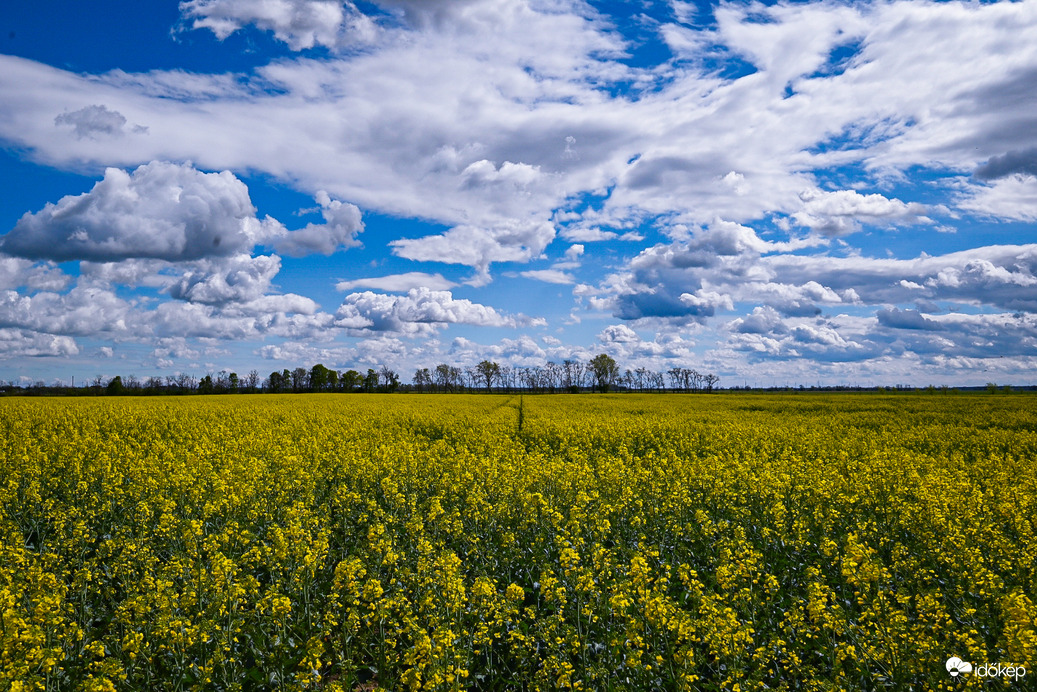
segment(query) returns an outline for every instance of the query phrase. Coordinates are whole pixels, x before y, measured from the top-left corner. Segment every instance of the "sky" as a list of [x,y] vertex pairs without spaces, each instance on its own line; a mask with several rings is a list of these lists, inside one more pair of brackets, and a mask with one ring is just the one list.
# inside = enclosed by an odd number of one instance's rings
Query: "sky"
[[720,375],[720,386],[1037,384],[1037,70],[1037,0],[1010,2],[585,2],[577,0],[193,0],[174,2],[41,0],[0,6],[0,381],[84,383],[97,377],[260,372],[322,364],[336,370],[392,367],[409,382],[416,368],[493,362],[525,367],[609,353],[622,369],[687,367]]

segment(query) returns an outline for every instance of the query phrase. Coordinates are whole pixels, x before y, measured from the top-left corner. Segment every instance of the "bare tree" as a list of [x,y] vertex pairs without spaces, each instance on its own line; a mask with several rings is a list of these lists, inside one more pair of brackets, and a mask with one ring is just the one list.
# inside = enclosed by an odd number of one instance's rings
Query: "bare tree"
[[571,392],[579,391],[583,383],[584,365],[578,361],[573,359],[565,359],[561,365],[561,386],[565,389]]
[[548,361],[544,368],[544,386],[553,394],[561,384],[562,378],[562,370],[560,365],[552,361]]
[[510,393],[514,388],[514,384],[515,370],[512,366],[502,365],[500,368],[498,375],[498,381],[505,391]]

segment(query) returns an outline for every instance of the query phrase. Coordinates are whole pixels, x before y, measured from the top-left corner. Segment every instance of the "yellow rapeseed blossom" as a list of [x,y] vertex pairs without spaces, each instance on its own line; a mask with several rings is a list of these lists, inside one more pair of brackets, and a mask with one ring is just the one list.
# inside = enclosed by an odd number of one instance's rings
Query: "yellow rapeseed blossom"
[[712,395],[499,396],[280,395],[138,399],[0,399],[0,690],[278,689],[282,690],[643,689],[728,690],[979,689],[976,676],[953,680],[944,665],[949,657],[1037,669],[1037,534],[1037,406],[1030,395],[761,395],[723,393]]

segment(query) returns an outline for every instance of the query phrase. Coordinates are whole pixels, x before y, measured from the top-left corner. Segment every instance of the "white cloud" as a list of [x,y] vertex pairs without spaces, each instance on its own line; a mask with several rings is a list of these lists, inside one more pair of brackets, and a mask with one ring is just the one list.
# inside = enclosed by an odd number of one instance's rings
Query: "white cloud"
[[[935,313],[963,305],[1006,314],[1034,312],[1035,253],[1031,245],[982,246],[972,220],[1037,221],[1033,97],[1037,79],[1037,3],[937,3],[925,2],[720,4],[715,23],[676,0],[654,27],[677,57],[650,68],[631,67],[624,58],[634,47],[609,25],[608,11],[582,2],[395,0],[356,4],[318,0],[192,0],[181,5],[183,23],[224,37],[253,25],[298,50],[320,47],[319,53],[282,57],[250,73],[205,75],[176,70],[80,75],[11,56],[0,56],[0,139],[40,163],[82,170],[113,166],[94,190],[26,215],[1,242],[0,290],[19,289],[3,305],[12,330],[44,328],[30,312],[81,311],[75,320],[54,320],[55,329],[80,330],[86,312],[74,304],[87,289],[152,288],[181,299],[155,308],[150,290],[96,320],[110,329],[121,309],[133,339],[159,334],[259,339],[285,333],[295,342],[341,334],[439,334],[445,325],[524,321],[478,303],[430,298],[425,307],[410,306],[411,289],[449,289],[456,285],[430,269],[340,282],[340,290],[409,291],[405,297],[353,293],[333,317],[307,297],[274,293],[278,256],[254,256],[257,246],[281,254],[330,253],[354,245],[363,226],[359,209],[440,224],[446,231],[385,241],[398,258],[472,266],[471,286],[488,284],[495,263],[546,260],[557,236],[576,244],[549,268],[525,272],[528,278],[571,282],[578,268],[577,309],[604,310],[638,328],[709,330],[725,311],[745,316],[720,329],[731,359],[765,351],[779,357],[863,363],[939,347],[978,355],[983,343],[1026,346],[1026,325],[991,319],[981,325]],[[960,251],[915,259],[880,259],[857,228],[929,224],[928,214],[956,218]],[[291,231],[275,220],[258,218],[244,184],[228,171],[262,174],[318,198],[325,223]],[[634,358],[671,357],[665,343],[645,338]],[[81,259],[78,289],[52,261]],[[363,348],[401,356],[398,343],[374,338]],[[607,243],[582,254],[583,242],[645,241],[649,247]],[[134,136],[133,122],[147,125],[148,136]],[[999,341],[995,324],[1018,338]]]
[[614,231],[608,231],[595,227],[572,226],[562,229],[561,234],[566,240],[584,242],[598,242],[612,240],[628,241],[635,242],[643,240],[643,236],[638,233],[630,231],[621,234]]
[[319,45],[331,47],[369,41],[374,38],[375,28],[372,21],[357,10],[352,3],[339,0],[265,0],[261,3],[250,0],[190,0],[179,5],[184,18],[191,21],[191,29],[210,29],[221,41],[250,23],[260,29],[273,32],[276,38],[286,43],[294,50],[303,50]]
[[67,293],[40,292],[30,296],[22,295],[15,291],[0,291],[0,328],[12,327],[44,333],[63,335],[118,335],[127,333],[129,323],[133,320],[133,306],[110,291],[96,288],[77,286]]
[[449,280],[438,273],[432,274],[421,272],[406,272],[406,273],[376,277],[371,277],[338,282],[335,287],[340,291],[346,291],[358,288],[369,288],[383,291],[396,292],[406,292],[412,289],[425,288],[435,291],[447,290],[458,285],[454,282]]
[[38,263],[18,258],[0,256],[0,289],[10,289],[26,287],[31,290],[60,291],[66,288],[71,281],[70,277],[53,264],[48,262]]
[[0,359],[24,357],[67,357],[79,354],[79,347],[73,339],[67,336],[58,336],[20,329],[0,328]]
[[1010,310],[1037,311],[1037,298],[1033,292],[1037,282],[1037,245],[1005,245],[983,247],[935,256],[924,255],[914,259],[883,259],[860,257],[773,255],[760,259],[760,270],[784,284],[802,285],[808,281],[815,281],[840,295],[852,290],[854,299],[865,304],[900,304],[919,300],[959,302],[974,305],[986,305]]
[[252,301],[266,294],[274,277],[279,272],[281,264],[279,256],[274,255],[253,257],[244,254],[216,261],[208,260],[196,263],[168,288],[171,297],[192,302],[215,304]]
[[471,266],[483,272],[487,271],[490,264],[496,262],[522,262],[538,256],[555,236],[554,226],[549,223],[532,221],[527,222],[513,221],[490,228],[466,226],[455,227],[442,234],[432,235],[419,238],[394,240],[390,244],[398,256],[417,261],[434,261]]
[[321,208],[324,224],[310,224],[299,230],[287,231],[272,240],[272,245],[277,251],[290,256],[301,256],[318,253],[328,256],[337,250],[360,245],[355,236],[364,228],[360,211],[355,205],[331,199],[325,191],[319,191],[316,198]]
[[[800,191],[815,188],[814,169],[854,162],[884,176],[916,164],[965,172],[1032,147],[1030,104],[1024,98],[1037,52],[1023,36],[1037,21],[1031,2],[976,5],[894,2],[849,7],[827,3],[756,8],[728,4],[718,8],[716,28],[678,28],[689,37],[686,64],[642,72],[614,60],[628,48],[603,18],[581,3],[542,4],[483,0],[461,3],[388,3],[383,6],[403,13],[403,22],[363,14],[352,4],[311,0],[196,0],[183,5],[185,19],[225,36],[249,23],[270,30],[292,45],[342,47],[351,21],[376,25],[377,40],[361,51],[346,50],[323,60],[285,60],[263,67],[257,76],[197,76],[175,71],[85,78],[6,56],[0,78],[0,134],[52,162],[119,161],[129,164],[160,157],[195,160],[208,168],[263,171],[312,192],[320,190],[379,211],[487,228],[512,218],[546,218],[569,197],[590,191],[607,197],[595,214],[614,219],[677,213],[693,223],[708,223],[716,216],[742,222],[801,209]],[[151,135],[118,148],[86,137],[54,136],[54,115],[98,104],[131,120],[148,124]],[[694,61],[727,61],[737,56],[753,62],[757,72],[725,80]],[[577,242],[613,231],[578,227],[559,231]],[[580,157],[562,157],[568,136],[580,143]],[[634,84],[626,97],[609,97],[609,86]],[[830,62],[836,48],[848,51],[841,63]],[[500,195],[502,183],[515,193]]]
[[611,325],[607,327],[599,333],[598,338],[602,343],[610,344],[615,343],[635,343],[642,340],[632,329],[625,325],[620,324],[618,325]]
[[330,254],[340,248],[356,245],[355,235],[363,228],[358,207],[331,199],[325,192],[317,195],[326,223],[291,231],[269,216],[259,220],[245,184],[230,172],[204,173],[191,165],[152,161],[129,173],[117,168],[107,168],[103,180],[95,184],[91,191],[77,196],[67,196],[35,213],[26,213],[0,242],[0,250],[8,254],[32,259],[112,261],[135,258],[185,261],[250,252],[256,244],[266,244],[291,255]]
[[517,327],[522,320],[500,314],[494,308],[464,299],[455,299],[449,291],[434,291],[424,288],[409,289],[405,296],[386,295],[368,291],[347,295],[335,315],[336,324],[341,327],[354,330],[369,330],[379,332],[396,332],[404,334],[431,334],[438,327],[448,324],[465,324],[481,326],[506,327]]
[[801,225],[826,235],[843,235],[859,230],[862,223],[885,225],[931,223],[930,219],[924,215],[926,211],[925,206],[917,203],[905,203],[897,199],[889,199],[879,194],[863,195],[853,190],[842,190],[831,192],[812,190],[799,194],[804,207],[793,214],[793,218]]
[[732,331],[743,334],[765,334],[772,333],[783,334],[788,332],[788,328],[784,324],[781,317],[775,309],[769,306],[759,306],[754,308],[752,314],[733,320],[729,325]]
[[712,314],[719,310],[733,310],[733,303],[730,296],[713,291],[703,289],[699,289],[693,293],[682,293],[680,296],[680,302],[698,311]]
[[309,298],[292,294],[264,296],[245,303],[232,303],[222,306],[176,301],[163,302],[147,315],[147,321],[156,335],[165,338],[203,338],[240,341],[248,341],[271,337],[306,338],[316,340],[327,338],[329,328],[333,327],[331,315],[319,311],[317,305]]
[[575,279],[563,270],[552,268],[553,269],[533,270],[524,271],[519,274],[523,277],[554,284],[571,284],[575,283]]
[[997,179],[986,185],[968,185],[958,197],[958,208],[989,218],[1032,222],[1037,220],[1037,176],[1031,174],[1017,173]]
[[260,240],[280,231],[279,223],[270,219],[257,220],[245,185],[229,172],[203,173],[190,166],[155,161],[138,168],[130,174],[115,168],[108,168],[103,179],[86,194],[64,197],[56,204],[48,203],[39,213],[26,213],[0,242],[0,247],[5,253],[32,259],[113,261],[128,258],[153,258],[174,261],[233,254],[249,250]]

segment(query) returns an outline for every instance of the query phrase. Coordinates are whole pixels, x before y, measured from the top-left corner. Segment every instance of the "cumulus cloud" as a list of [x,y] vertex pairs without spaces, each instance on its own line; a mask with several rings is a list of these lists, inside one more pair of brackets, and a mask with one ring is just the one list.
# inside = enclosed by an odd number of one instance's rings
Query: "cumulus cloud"
[[351,3],[334,0],[268,0],[261,2],[246,0],[190,0],[179,5],[184,19],[191,20],[192,29],[210,29],[221,41],[250,23],[261,30],[272,31],[276,38],[286,43],[294,50],[304,50],[318,45],[333,47],[354,42],[365,42],[374,37],[374,23]]
[[337,325],[348,329],[393,332],[405,334],[431,334],[437,327],[449,324],[462,324],[498,327],[514,327],[527,320],[503,315],[491,307],[473,302],[467,299],[454,299],[450,291],[434,291],[424,288],[409,289],[405,296],[380,294],[369,291],[347,295],[335,315]]
[[733,320],[729,326],[734,332],[745,334],[783,334],[788,332],[788,328],[784,324],[780,315],[775,309],[769,306],[759,306],[754,308],[752,314]]
[[39,212],[25,214],[0,242],[0,250],[8,254],[33,259],[115,261],[127,258],[153,258],[174,261],[247,252],[259,241],[280,231],[280,225],[268,217],[261,221],[257,219],[245,185],[230,172],[204,173],[191,166],[155,161],[128,173],[116,168],[107,168],[103,179],[86,194],[63,197],[57,204],[49,203]]
[[417,261],[436,261],[470,266],[485,273],[492,262],[522,262],[538,256],[555,237],[555,229],[552,224],[545,222],[511,220],[489,228],[470,226],[457,226],[444,233],[411,239],[400,239],[392,241],[390,245],[398,256]]
[[731,305],[731,299],[714,288],[707,287],[703,281],[709,280],[712,285],[745,281],[762,253],[774,251],[782,247],[763,240],[750,228],[743,225],[716,219],[709,227],[696,233],[688,240],[676,243],[656,245],[643,251],[629,263],[626,271],[612,277],[605,292],[613,294],[607,301],[614,315],[623,319],[636,319],[656,317],[700,321]]
[[147,317],[147,323],[156,335],[163,338],[196,338],[247,341],[270,337],[286,337],[319,340],[327,337],[327,330],[332,327],[332,316],[319,310],[315,302],[308,298],[292,294],[261,297],[245,303],[230,303],[222,306],[180,301],[171,301],[159,304]]
[[[163,266],[154,262],[195,262],[195,266],[186,269],[177,297],[187,297],[187,283],[197,287],[191,290],[199,292],[197,277],[211,268],[218,257],[237,265],[258,245],[267,245],[289,255],[326,254],[358,244],[354,236],[364,228],[357,206],[330,199],[326,192],[316,195],[326,222],[291,231],[269,216],[259,220],[245,184],[230,172],[204,173],[191,165],[155,161],[128,172],[114,168],[107,169],[103,179],[82,195],[65,197],[35,213],[26,213],[9,233],[0,239],[0,251],[17,257],[57,261],[74,260],[125,265],[88,268],[124,283],[151,284]],[[253,263],[266,262],[275,274],[280,265],[254,257]]]
[[212,304],[252,301],[266,294],[274,277],[280,271],[281,261],[277,255],[253,257],[243,254],[217,261],[209,260],[196,263],[168,288],[170,295],[177,299],[193,302]]
[[621,324],[619,325],[610,325],[600,332],[598,336],[599,341],[606,344],[619,343],[635,343],[641,340],[637,333],[627,326]]
[[321,191],[316,196],[325,224],[309,224],[301,229],[283,232],[272,240],[272,245],[277,251],[290,256],[302,256],[316,253],[329,255],[338,250],[359,245],[356,236],[364,227],[359,209],[355,205],[331,199],[327,192]]
[[20,329],[0,328],[0,359],[23,357],[66,357],[79,355],[79,348],[74,339],[67,336],[59,336]]
[[832,236],[843,235],[859,230],[862,223],[885,225],[931,223],[930,219],[925,216],[926,206],[916,203],[905,203],[897,199],[889,199],[879,194],[863,195],[853,190],[830,191],[812,190],[800,194],[804,206],[792,216],[798,223],[820,233]]
[[12,257],[5,257],[0,254],[0,289],[12,289],[25,287],[31,290],[60,291],[67,287],[72,279],[52,263],[48,262],[39,263]]
[[683,293],[680,297],[680,302],[696,311],[696,314],[714,315],[717,310],[729,310],[733,309],[733,303],[730,296],[714,291],[700,289],[692,293]]
[[134,318],[133,306],[110,291],[96,288],[78,286],[65,294],[41,292],[31,296],[22,295],[15,291],[0,291],[0,328],[16,328],[50,334],[93,336],[104,334],[113,335],[125,334]]

